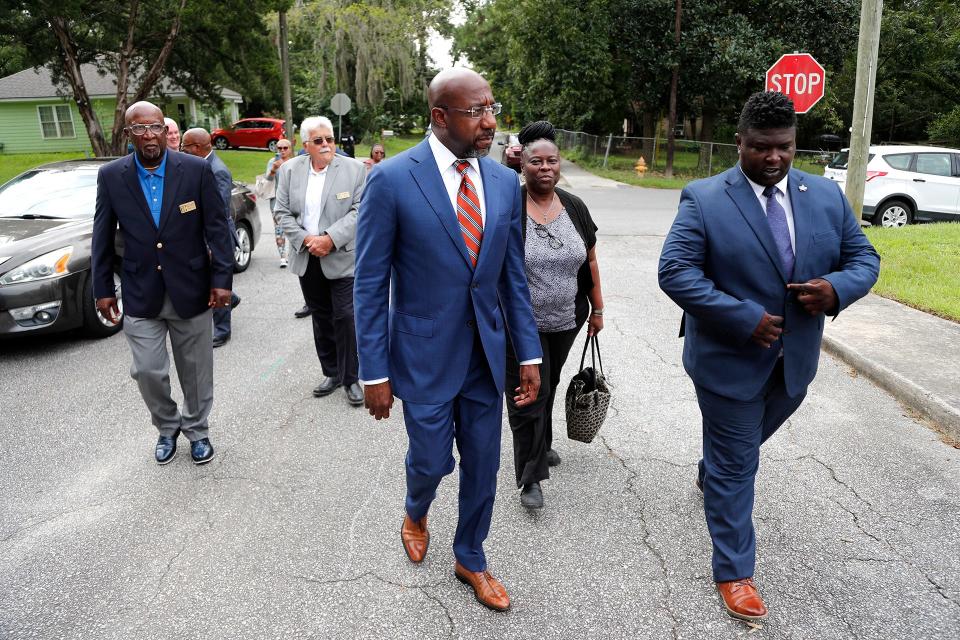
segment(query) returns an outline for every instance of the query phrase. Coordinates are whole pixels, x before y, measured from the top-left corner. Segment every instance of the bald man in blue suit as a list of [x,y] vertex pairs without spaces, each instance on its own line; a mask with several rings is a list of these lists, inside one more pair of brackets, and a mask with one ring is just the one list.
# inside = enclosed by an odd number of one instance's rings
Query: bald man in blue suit
[[457,68],[439,73],[429,87],[433,135],[412,149],[377,165],[370,173],[358,214],[356,266],[354,288],[360,375],[365,385],[366,406],[377,419],[388,417],[395,393],[402,400],[409,444],[406,460],[407,493],[400,540],[411,562],[422,562],[428,546],[427,513],[441,479],[456,467],[452,452],[454,440],[460,454],[459,520],[453,544],[456,577],[471,586],[479,603],[502,612],[510,607],[505,587],[488,572],[483,543],[489,531],[499,466],[502,402],[505,380],[507,326],[521,366],[521,384],[514,397],[522,406],[535,401],[540,385],[538,365],[542,356],[524,270],[519,187],[516,174],[485,156],[491,147],[499,109],[485,80],[473,71]]

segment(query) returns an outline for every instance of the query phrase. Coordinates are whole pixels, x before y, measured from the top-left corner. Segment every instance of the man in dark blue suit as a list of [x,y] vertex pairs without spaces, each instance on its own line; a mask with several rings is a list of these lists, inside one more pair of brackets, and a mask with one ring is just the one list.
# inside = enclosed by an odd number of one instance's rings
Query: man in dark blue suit
[[[218,157],[213,148],[210,134],[204,128],[191,128],[183,134],[182,146],[183,152],[205,159],[211,166],[224,207],[228,227],[234,246],[238,246],[238,238],[231,208],[233,185],[232,174],[224,162]],[[231,327],[231,319],[232,309],[239,305],[241,298],[232,290],[231,295],[231,304],[224,308],[214,308],[213,313],[213,348],[221,347],[230,340],[232,332]]]
[[519,406],[534,402],[540,386],[538,366],[542,355],[525,276],[521,230],[521,200],[516,174],[486,156],[492,144],[500,105],[495,103],[488,83],[477,73],[459,67],[438,73],[428,91],[434,136],[371,171],[359,209],[354,291],[361,380],[365,382],[366,405],[377,420],[389,417],[394,392],[402,400],[409,445],[406,460],[407,493],[400,539],[411,562],[422,562],[428,546],[427,513],[441,479],[455,469],[452,447],[455,440],[460,456],[459,521],[453,543],[457,578],[473,587],[477,600],[496,611],[509,609],[509,598],[502,584],[489,573],[482,545],[489,531],[500,457],[502,395],[504,391],[507,327],[521,365],[521,384],[515,391]]
[[[215,453],[208,437],[207,421],[213,398],[211,308],[223,308],[230,304],[233,267],[233,249],[221,198],[210,166],[199,158],[166,149],[166,128],[161,110],[147,101],[131,104],[125,115],[125,131],[136,151],[100,167],[92,244],[92,276],[97,308],[104,316],[119,323],[119,309],[113,281],[116,233],[119,225],[124,247],[120,271],[123,290],[124,332],[133,354],[131,372],[160,434],[154,455],[158,464],[170,463],[176,452],[177,439],[181,431],[191,442],[191,456],[196,465],[209,462]],[[169,334],[184,399],[182,412],[171,397],[166,339]]]
[[736,136],[740,163],[723,174],[689,184],[682,192],[678,214],[664,244],[659,265],[659,285],[684,311],[681,333],[684,337],[683,364],[694,383],[703,420],[703,454],[696,483],[703,492],[706,518],[713,545],[713,576],[729,614],[752,622],[765,618],[768,612],[754,585],[755,543],[752,513],[760,447],[800,405],[817,370],[825,315],[833,316],[869,292],[879,274],[879,256],[865,237],[843,193],[833,182],[790,168],[795,153],[796,117],[792,102],[781,93],[754,93],[743,107]]

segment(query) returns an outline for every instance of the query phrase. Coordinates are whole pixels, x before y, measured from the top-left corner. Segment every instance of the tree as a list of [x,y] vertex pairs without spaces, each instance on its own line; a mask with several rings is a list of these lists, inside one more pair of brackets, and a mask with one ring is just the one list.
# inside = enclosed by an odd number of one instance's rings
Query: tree
[[291,65],[295,104],[301,112],[326,113],[332,94],[346,92],[354,101],[355,109],[350,112],[352,123],[363,128],[372,128],[376,119],[391,111],[399,124],[410,119],[401,117],[413,110],[424,113],[424,91],[433,74],[426,51],[428,35],[431,29],[449,30],[448,17],[451,7],[451,0],[314,0],[292,8],[287,15],[291,40]]
[[616,56],[615,41],[611,34],[618,20],[619,0],[544,0],[534,3],[511,0],[493,0],[489,3],[469,5],[467,22],[455,32],[455,52],[468,58],[471,64],[490,82],[497,99],[506,104],[512,116],[524,121],[546,118],[561,127],[608,130],[618,125],[629,106],[630,97],[624,88],[627,73]]
[[[121,151],[124,113],[128,105],[162,92],[164,78],[172,79],[194,97],[220,105],[219,85],[229,78],[243,79],[245,84],[251,84],[251,74],[271,55],[265,29],[258,20],[250,20],[276,3],[265,0],[250,0],[242,5],[228,5],[212,0],[127,0],[123,2],[100,0],[1,0],[0,5],[0,35],[31,33],[31,40],[25,61],[29,66],[49,66],[55,80],[72,96],[78,107],[96,156],[115,155]],[[99,72],[112,74],[116,79],[116,107],[108,137],[93,107],[80,69],[83,64],[93,64]]]

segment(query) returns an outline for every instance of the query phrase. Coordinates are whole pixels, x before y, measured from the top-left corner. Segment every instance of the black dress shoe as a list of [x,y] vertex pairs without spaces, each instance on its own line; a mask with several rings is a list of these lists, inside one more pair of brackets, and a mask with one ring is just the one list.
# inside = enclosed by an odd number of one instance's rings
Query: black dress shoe
[[346,387],[346,393],[349,404],[353,406],[362,406],[364,402],[364,393],[362,387],[356,382]]
[[231,309],[233,309],[240,305],[241,301],[241,299],[238,295],[234,294],[233,295],[231,301]]
[[297,310],[294,314],[296,318],[303,318],[312,314],[312,310],[305,304],[301,309]]
[[175,456],[177,448],[177,439],[181,433],[179,429],[171,436],[159,436],[156,446],[155,453],[155,459],[158,465],[165,465],[172,461]]
[[212,343],[213,348],[221,347],[227,343],[230,339],[230,334],[219,336],[214,336]]
[[702,481],[698,476],[695,480],[695,486],[702,494],[704,490]]
[[326,377],[312,392],[315,397],[322,397],[328,395],[336,390],[340,385],[336,379],[332,377]]
[[561,459],[558,453],[554,449],[549,449],[546,455],[546,460],[549,467],[553,467],[557,466],[561,463]]
[[205,464],[214,458],[214,450],[210,442],[209,438],[204,438],[191,443],[191,456],[195,464],[200,465]]
[[543,507],[544,503],[543,494],[539,482],[535,482],[523,487],[520,498],[521,505],[528,509],[539,509]]

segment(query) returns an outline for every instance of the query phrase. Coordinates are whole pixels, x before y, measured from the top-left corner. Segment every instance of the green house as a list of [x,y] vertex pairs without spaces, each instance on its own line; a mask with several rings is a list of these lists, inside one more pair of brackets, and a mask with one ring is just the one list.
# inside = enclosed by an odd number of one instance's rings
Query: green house
[[[48,67],[41,67],[22,71],[0,79],[0,153],[25,153],[79,151],[92,153],[90,141],[76,105],[70,96],[54,84]],[[159,96],[151,100],[160,106],[166,116],[175,119],[183,130],[197,125],[208,130],[239,120],[239,105],[244,101],[240,93],[222,88],[223,109],[199,103],[173,82],[165,80],[155,92]],[[108,137],[112,128],[116,99],[116,84],[114,76],[101,74],[93,65],[87,64],[80,68],[94,109]]]

